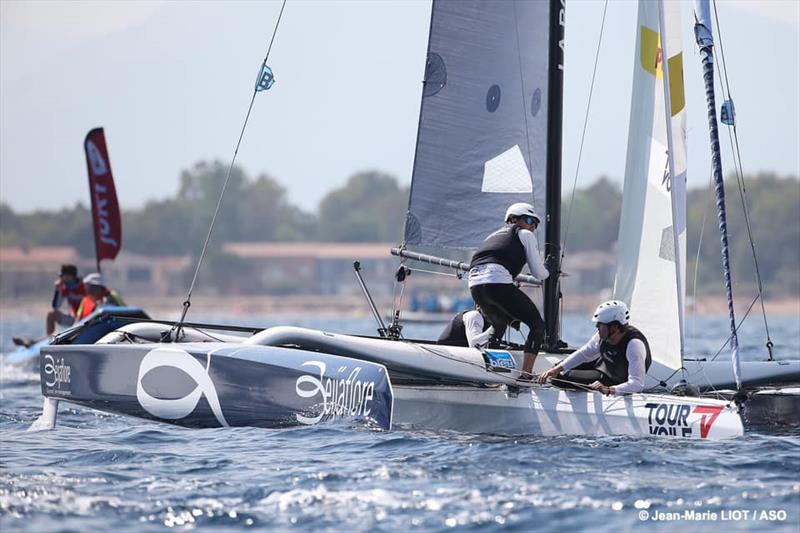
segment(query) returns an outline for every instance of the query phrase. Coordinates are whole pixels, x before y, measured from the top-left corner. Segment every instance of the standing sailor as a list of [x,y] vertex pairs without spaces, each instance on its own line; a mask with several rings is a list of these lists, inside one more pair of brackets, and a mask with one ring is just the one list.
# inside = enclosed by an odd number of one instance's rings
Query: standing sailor
[[527,263],[532,275],[540,281],[550,276],[539,254],[538,243],[534,232],[541,220],[529,203],[515,203],[508,208],[505,215],[505,226],[488,236],[472,257],[468,278],[468,282],[473,299],[493,326],[496,336],[501,338],[509,323],[516,320],[527,325],[529,330],[524,346],[524,363],[520,379],[530,380],[538,351],[544,339],[545,325],[537,308],[527,295],[515,285],[514,279]]
[[543,384],[547,379],[552,378],[552,384],[566,388],[576,388],[575,384],[583,384],[606,395],[620,395],[641,392],[644,388],[645,375],[651,363],[651,355],[648,341],[640,331],[629,324],[629,312],[627,306],[621,301],[612,300],[599,305],[592,319],[598,331],[586,344],[554,367],[541,374],[539,381]]

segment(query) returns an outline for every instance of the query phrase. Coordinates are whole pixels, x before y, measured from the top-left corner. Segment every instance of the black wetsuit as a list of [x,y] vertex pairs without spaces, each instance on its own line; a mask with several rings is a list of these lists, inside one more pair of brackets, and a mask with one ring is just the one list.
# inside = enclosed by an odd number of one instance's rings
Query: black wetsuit
[[[524,352],[537,353],[544,339],[545,325],[537,308],[530,298],[513,283],[488,283],[472,286],[470,289],[473,299],[493,326],[496,338],[502,338],[507,326],[511,321],[516,320],[526,324],[530,330],[524,346]],[[506,225],[486,239],[475,253],[470,264],[470,268],[483,264],[495,263],[504,267],[511,274],[512,280],[519,274],[527,261],[525,249],[518,235],[519,227],[515,225]]]
[[[440,336],[437,343],[442,345],[461,346],[469,346],[466,332],[466,328],[463,319],[464,314],[471,311],[463,311],[456,314],[452,319]],[[491,325],[489,321],[484,317],[483,326],[482,331],[486,331]]]

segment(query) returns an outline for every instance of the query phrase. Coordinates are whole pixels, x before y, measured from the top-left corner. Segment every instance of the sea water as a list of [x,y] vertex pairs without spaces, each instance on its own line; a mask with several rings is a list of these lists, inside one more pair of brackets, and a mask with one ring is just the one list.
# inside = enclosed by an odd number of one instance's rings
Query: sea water
[[[703,530],[796,531],[800,528],[800,432],[796,429],[780,432],[750,433],[738,440],[712,442],[612,437],[508,437],[420,431],[376,431],[341,423],[277,430],[246,428],[193,430],[93,411],[62,403],[55,431],[25,432],[41,411],[42,400],[37,373],[3,364],[0,388],[0,529],[4,531],[153,531],[203,529],[210,531],[277,530],[478,530],[699,531]],[[687,322],[688,352],[727,359],[725,318],[690,318]],[[370,319],[263,318],[248,319],[250,325],[294,324],[341,332],[375,333]],[[769,324],[777,358],[800,359],[800,323],[796,317],[773,317]],[[765,336],[757,318],[748,320],[740,334],[743,359],[765,359]],[[11,351],[11,335],[37,335],[41,319],[3,319],[0,342],[3,352]],[[563,325],[566,339],[576,345],[593,333],[587,317],[566,316]],[[440,326],[407,326],[408,337],[431,338],[439,334]],[[241,323],[240,317],[203,317],[216,322]]]

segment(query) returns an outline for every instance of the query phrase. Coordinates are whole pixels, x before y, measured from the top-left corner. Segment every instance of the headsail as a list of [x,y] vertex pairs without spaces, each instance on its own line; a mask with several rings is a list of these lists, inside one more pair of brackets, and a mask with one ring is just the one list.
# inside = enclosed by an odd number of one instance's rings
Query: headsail
[[115,259],[121,247],[121,223],[120,214],[103,128],[95,128],[88,133],[85,139],[84,145],[86,156],[92,209],[95,240],[97,267],[100,271],[100,261],[104,259]]
[[[458,248],[474,248],[493,230],[501,224],[504,211],[512,202],[531,202],[540,213],[545,214],[545,175],[547,147],[548,89],[548,28],[550,3],[517,0],[504,2],[484,2],[476,0],[435,0],[433,4],[430,35],[412,184],[405,233],[405,244]],[[545,231],[543,225],[539,229],[540,245]]]
[[674,369],[682,367],[685,276],[686,214],[686,163],[685,114],[679,2],[639,2],[633,89],[622,210],[619,235],[618,267],[615,280],[614,297],[627,302],[631,310],[631,319],[648,337],[654,360]]

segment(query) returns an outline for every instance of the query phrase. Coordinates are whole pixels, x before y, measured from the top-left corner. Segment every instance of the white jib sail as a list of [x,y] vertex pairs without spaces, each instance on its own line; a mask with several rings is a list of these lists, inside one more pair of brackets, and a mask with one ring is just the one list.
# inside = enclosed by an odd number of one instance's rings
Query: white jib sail
[[686,218],[686,160],[685,107],[680,22],[680,3],[640,1],[639,9],[628,146],[618,247],[618,263],[613,296],[628,303],[631,313],[631,322],[645,334],[649,341],[654,361],[675,369],[682,367],[685,276]]

